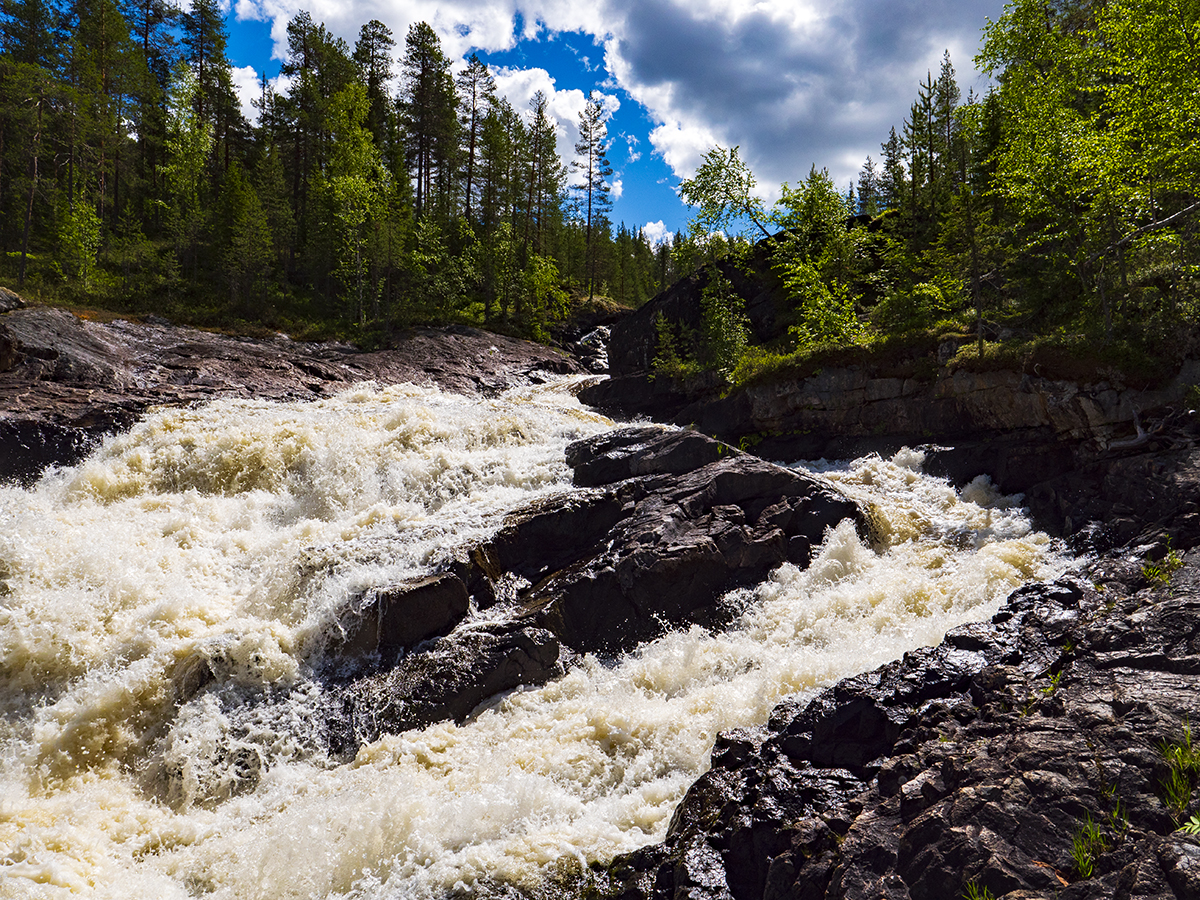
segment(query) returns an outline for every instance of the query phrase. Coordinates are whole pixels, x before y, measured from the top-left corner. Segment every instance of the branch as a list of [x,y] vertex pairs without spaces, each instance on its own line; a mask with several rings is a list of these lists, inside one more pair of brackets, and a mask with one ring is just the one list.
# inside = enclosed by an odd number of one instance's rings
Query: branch
[[1122,237],[1117,241],[1090,256],[1084,265],[1089,266],[1108,253],[1127,245],[1133,240],[1141,235],[1167,226],[1189,213],[1200,208],[1200,200],[1163,219],[1138,228]]

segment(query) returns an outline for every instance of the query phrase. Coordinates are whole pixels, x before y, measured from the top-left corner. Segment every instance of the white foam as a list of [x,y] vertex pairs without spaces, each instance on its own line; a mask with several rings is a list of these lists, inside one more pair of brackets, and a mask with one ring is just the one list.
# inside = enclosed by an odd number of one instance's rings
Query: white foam
[[[737,597],[746,609],[736,627],[716,636],[698,628],[669,634],[612,664],[589,658],[556,683],[508,696],[471,721],[385,737],[340,767],[323,758],[304,734],[321,692],[304,688],[304,654],[336,599],[369,583],[422,569],[455,541],[493,529],[506,509],[566,484],[562,448],[568,439],[610,427],[564,394],[514,395],[490,402],[467,401],[422,388],[362,389],[310,406],[234,403],[157,414],[77,468],[50,475],[32,490],[0,489],[0,564],[9,592],[0,601],[4,725],[0,775],[0,849],[0,895],[61,897],[78,890],[104,897],[433,897],[492,878],[529,886],[562,867],[605,859],[661,838],[683,792],[704,770],[719,731],[764,722],[779,700],[934,643],[956,623],[989,615],[1013,586],[1058,572],[1066,564],[1009,500],[980,482],[959,496],[943,482],[920,475],[913,454],[815,467],[873,509],[879,546],[865,547],[848,522],[833,529],[808,570],[783,565],[766,583]],[[196,659],[223,671],[220,686],[181,697],[178,684]]]

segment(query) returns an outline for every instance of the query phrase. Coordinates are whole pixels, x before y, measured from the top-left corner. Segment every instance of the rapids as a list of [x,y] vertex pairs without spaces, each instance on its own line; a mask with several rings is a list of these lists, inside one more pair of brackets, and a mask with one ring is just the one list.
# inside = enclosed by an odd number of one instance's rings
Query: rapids
[[[312,727],[327,696],[315,674],[338,603],[367,587],[428,570],[455,546],[491,533],[509,511],[537,496],[570,489],[562,448],[613,424],[578,405],[566,383],[481,401],[424,388],[363,385],[332,399],[301,404],[230,401],[156,412],[73,468],[50,471],[34,487],[0,486],[0,897],[20,897],[413,898],[467,895],[482,881],[533,891],[564,868],[614,856],[662,838],[677,802],[705,768],[717,733],[764,722],[782,696],[814,689],[938,641],[951,626],[989,616],[1015,586],[1060,573],[1070,561],[983,477],[960,491],[921,473],[919,452],[808,466],[871,507],[879,546],[865,547],[848,522],[832,530],[807,571],[785,564],[760,586],[737,593],[743,612],[730,631],[675,631],[616,660],[585,658],[557,682],[497,699],[466,722],[384,737],[344,764],[327,757]],[[199,660],[223,674],[197,691],[182,688]]]

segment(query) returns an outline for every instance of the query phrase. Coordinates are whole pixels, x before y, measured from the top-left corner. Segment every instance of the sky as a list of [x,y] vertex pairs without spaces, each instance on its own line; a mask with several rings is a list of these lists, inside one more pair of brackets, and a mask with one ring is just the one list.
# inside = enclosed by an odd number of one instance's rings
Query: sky
[[973,68],[983,26],[1003,13],[1004,0],[304,0],[227,0],[228,52],[248,116],[261,74],[275,78],[286,51],[286,24],[302,7],[352,48],[362,24],[376,18],[391,29],[399,57],[410,25],[424,21],[433,27],[457,67],[473,52],[490,66],[501,92],[519,109],[526,109],[534,91],[543,90],[558,126],[560,156],[570,161],[580,113],[590,92],[600,91],[608,114],[609,159],[614,169],[612,222],[644,229],[652,240],[686,227],[690,214],[676,193],[681,179],[692,176],[709,148],[734,146],[753,171],[765,201],[774,201],[781,183],[803,181],[812,166],[828,169],[838,186],[849,186],[869,154],[877,160],[891,126],[899,129],[923,79],[949,50],[962,92],[986,89],[987,79]]

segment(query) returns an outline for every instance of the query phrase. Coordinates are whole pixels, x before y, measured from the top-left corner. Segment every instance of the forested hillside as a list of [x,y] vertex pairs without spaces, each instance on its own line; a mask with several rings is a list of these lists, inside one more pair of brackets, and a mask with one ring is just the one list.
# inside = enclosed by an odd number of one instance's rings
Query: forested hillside
[[196,0],[185,14],[170,0],[2,0],[0,15],[0,279],[51,300],[97,303],[126,311],[169,315],[205,324],[260,325],[364,337],[386,328],[424,322],[475,322],[536,336],[565,311],[570,298],[603,294],[623,304],[638,305],[676,275],[669,249],[652,247],[640,231],[610,224],[606,118],[597,97],[584,110],[574,159],[561,160],[543,94],[520,110],[498,95],[489,69],[475,57],[456,75],[433,30],[424,22],[411,27],[400,49],[387,26],[376,20],[363,25],[353,49],[302,11],[287,26],[286,92],[263,85],[254,126],[245,119],[233,88],[222,13],[216,0]]
[[1200,310],[1200,245],[1197,241],[1200,168],[1200,3],[1161,0],[1014,0],[998,21],[986,24],[980,62],[994,84],[983,96],[962,96],[949,55],[919,86],[908,117],[881,144],[881,159],[868,158],[854,187],[840,190],[816,167],[796,188],[784,184],[780,201],[769,210],[756,198],[753,176],[733,150],[714,149],[681,193],[700,210],[692,226],[698,234],[720,227],[767,240],[786,306],[780,337],[764,347],[747,346],[749,334],[729,282],[712,270],[699,330],[660,321],[659,371],[680,376],[704,368],[721,370],[736,383],[836,348],[876,347],[881,343],[973,334],[978,340],[958,350],[1004,364],[1110,363],[1128,371],[1149,369],[1191,347]]

